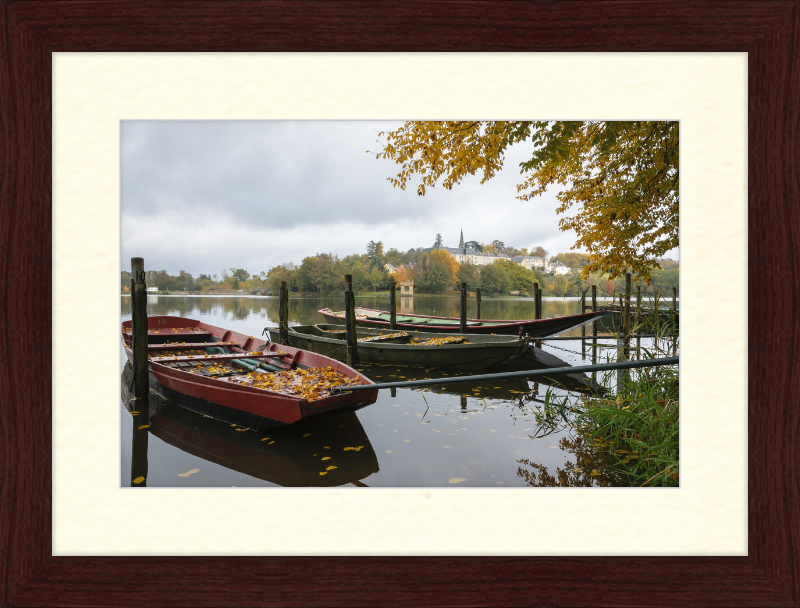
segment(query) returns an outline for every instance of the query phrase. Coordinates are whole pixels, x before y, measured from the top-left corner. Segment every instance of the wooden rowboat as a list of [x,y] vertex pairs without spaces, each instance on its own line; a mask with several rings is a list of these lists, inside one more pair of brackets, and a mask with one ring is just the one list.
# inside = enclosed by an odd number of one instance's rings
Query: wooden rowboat
[[[525,342],[515,336],[503,335],[442,334],[416,331],[394,331],[385,329],[359,328],[357,332],[359,362],[363,364],[374,364],[445,368],[481,369],[498,364],[522,352]],[[315,325],[293,326],[288,328],[289,342],[292,346],[342,360],[346,358],[345,327],[340,325],[319,324]]]
[[[533,338],[550,337],[581,326],[601,317],[605,313],[598,311],[555,318],[532,320],[511,320],[467,319],[467,332],[473,334],[510,334],[514,335],[527,334]],[[429,332],[460,332],[460,319],[452,317],[396,314],[396,327],[401,330],[416,330],[423,329]],[[356,325],[364,327],[389,328],[390,312],[356,306]],[[345,324],[344,312],[336,312],[329,308],[318,310],[328,323]]]
[[[329,412],[354,410],[376,402],[378,390],[356,391],[331,397],[327,388],[340,384],[373,384],[368,378],[344,364],[328,357],[294,347],[280,345],[190,319],[170,316],[148,317],[149,384],[152,390],[166,399],[192,410],[229,422],[256,429],[288,424]],[[132,362],[132,321],[122,322],[122,339],[127,357]]]

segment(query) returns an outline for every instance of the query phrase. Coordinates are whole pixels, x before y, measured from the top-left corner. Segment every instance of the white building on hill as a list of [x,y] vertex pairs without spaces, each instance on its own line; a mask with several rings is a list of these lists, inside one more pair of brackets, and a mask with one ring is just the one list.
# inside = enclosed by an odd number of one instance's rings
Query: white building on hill
[[[491,264],[498,259],[512,259],[504,254],[493,254],[481,252],[471,247],[466,247],[463,237],[463,229],[461,232],[459,245],[457,248],[445,247],[438,248],[448,252],[460,263],[471,263],[479,267]],[[434,250],[433,246],[422,250],[423,252],[428,253]]]

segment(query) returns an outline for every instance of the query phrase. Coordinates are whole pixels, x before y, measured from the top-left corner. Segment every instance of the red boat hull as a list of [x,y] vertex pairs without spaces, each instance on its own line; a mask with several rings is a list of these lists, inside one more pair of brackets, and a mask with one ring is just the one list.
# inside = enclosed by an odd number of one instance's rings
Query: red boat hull
[[[269,428],[277,425],[288,424],[327,412],[354,410],[377,401],[378,391],[355,391],[311,401],[298,397],[233,383],[172,368],[154,361],[149,361],[150,388],[158,394],[187,408],[251,428]],[[358,378],[360,384],[374,384],[370,380],[345,364],[318,354],[283,345],[267,344],[265,340],[209,325],[195,320],[176,317],[148,317],[148,341],[158,343],[186,338],[186,343],[219,341],[236,342],[242,345],[243,358],[249,358],[245,352],[255,349],[286,352],[299,366],[318,367],[329,367],[347,376]],[[130,338],[131,321],[122,323],[122,337],[127,357],[132,363],[133,355]]]
[[[467,319],[468,324],[467,333],[480,334],[504,334],[519,335],[521,329],[523,334],[527,334],[533,338],[543,338],[553,336],[589,323],[602,317],[604,313],[600,311],[547,319],[523,320]],[[396,328],[404,330],[423,330],[427,332],[448,332],[461,333],[459,319],[450,317],[425,316],[420,315],[399,315],[397,316],[415,317],[451,321],[453,325],[432,325],[421,323],[397,323]],[[368,318],[357,318],[357,325],[365,327],[388,328],[390,322]],[[345,321],[343,316],[337,315],[330,308],[317,311],[330,323],[343,325]],[[359,310],[377,314],[390,314],[386,311],[358,307]]]

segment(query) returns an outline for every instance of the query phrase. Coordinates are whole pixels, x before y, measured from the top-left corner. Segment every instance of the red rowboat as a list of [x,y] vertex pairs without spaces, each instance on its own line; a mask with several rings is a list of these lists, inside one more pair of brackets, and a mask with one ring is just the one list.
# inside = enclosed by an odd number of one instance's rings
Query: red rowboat
[[[288,424],[332,411],[351,411],[373,403],[377,400],[378,390],[356,391],[330,397],[328,387],[338,384],[374,384],[371,380],[343,363],[322,355],[209,325],[195,320],[170,316],[148,317],[149,380],[151,389],[166,399],[192,410],[239,425],[259,429]],[[132,320],[122,322],[122,339],[127,357],[132,363]]]
[[[541,338],[550,337],[581,326],[603,317],[604,312],[598,311],[555,318],[532,320],[513,320],[467,319],[467,333],[478,334],[511,334],[515,335],[526,334],[533,338]],[[460,318],[405,314],[398,314],[396,316],[396,328],[406,330],[423,330],[427,332],[460,332]],[[390,312],[360,307],[356,307],[356,325],[366,327],[389,328]],[[344,313],[326,308],[317,311],[330,323],[344,325]]]

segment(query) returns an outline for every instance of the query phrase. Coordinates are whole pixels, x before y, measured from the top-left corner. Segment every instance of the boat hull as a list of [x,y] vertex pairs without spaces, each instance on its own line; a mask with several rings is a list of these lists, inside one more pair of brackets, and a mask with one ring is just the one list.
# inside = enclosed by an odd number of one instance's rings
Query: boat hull
[[[554,336],[589,323],[601,317],[604,313],[599,311],[563,317],[533,320],[491,320],[467,319],[467,334],[506,334],[515,335],[526,334],[533,338],[542,338]],[[423,330],[427,332],[460,333],[460,320],[450,317],[442,317],[415,315],[398,315],[397,330]],[[356,322],[358,327],[389,328],[389,321],[377,317],[390,314],[388,312],[357,307],[357,311],[365,312],[368,317],[357,317]],[[345,318],[330,309],[322,309],[317,311],[325,318],[327,323],[344,324]]]
[[[251,428],[262,429],[288,424],[333,411],[351,411],[375,402],[378,395],[377,390],[347,392],[313,401],[195,374],[150,361],[148,366],[150,388],[159,395],[191,410]],[[329,367],[350,377],[358,377],[362,384],[372,384],[370,380],[355,370],[334,359],[293,347],[268,344],[264,341],[188,319],[173,317],[149,317],[148,322],[149,333],[159,327],[159,337],[167,324],[182,323],[187,326],[199,327],[201,331],[196,332],[197,341],[233,341],[243,345],[245,351],[254,346],[275,352],[278,348],[293,357],[293,361],[302,367]],[[125,343],[126,324],[123,324],[123,342],[128,360],[132,362],[133,354],[129,343]],[[178,335],[191,340],[193,336],[171,330],[168,336]],[[131,322],[126,322],[129,330]]]
[[[524,341],[511,336],[479,336],[465,335],[473,343],[467,344],[420,345],[385,342],[359,342],[357,346],[359,363],[367,364],[446,368],[481,369],[499,364],[508,359],[521,353],[524,347]],[[289,341],[292,346],[341,360],[346,358],[346,340],[333,337],[333,332],[327,332],[315,326],[294,326],[289,328]],[[372,329],[365,329],[356,332],[359,338],[388,333],[392,330]],[[410,332],[415,338],[423,339],[442,337],[440,333]],[[329,329],[338,328],[340,335],[344,326],[324,326]]]

